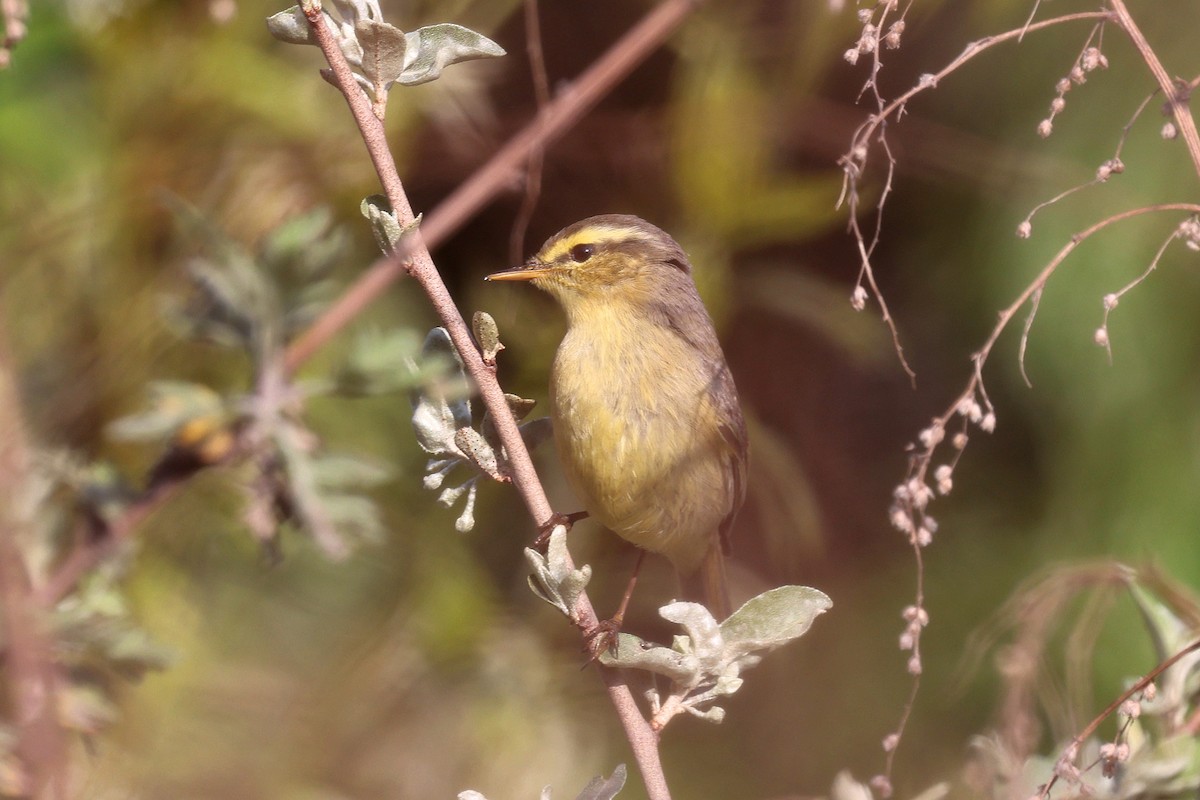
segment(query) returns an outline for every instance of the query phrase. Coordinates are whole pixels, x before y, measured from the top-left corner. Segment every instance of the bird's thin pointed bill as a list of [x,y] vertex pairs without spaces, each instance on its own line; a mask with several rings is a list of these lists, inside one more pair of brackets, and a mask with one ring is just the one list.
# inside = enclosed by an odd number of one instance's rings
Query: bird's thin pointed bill
[[491,274],[484,278],[488,281],[526,281],[544,277],[549,274],[549,269],[537,263],[532,263]]

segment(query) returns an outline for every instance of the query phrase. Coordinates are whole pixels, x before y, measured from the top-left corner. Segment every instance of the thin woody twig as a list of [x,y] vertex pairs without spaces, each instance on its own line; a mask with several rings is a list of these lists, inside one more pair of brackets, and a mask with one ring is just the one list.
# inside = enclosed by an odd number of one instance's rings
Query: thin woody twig
[[[410,235],[408,272],[422,286],[448,332],[493,419],[510,464],[511,478],[537,524],[549,524],[553,513],[514,418],[491,368],[485,364],[466,324],[433,263],[427,244],[435,235],[448,230],[479,207],[489,195],[469,192],[470,182],[442,207],[462,208],[458,217],[430,215],[429,230],[418,230]],[[372,112],[369,102],[355,81],[348,63],[324,22],[319,8],[315,4],[304,7],[307,19],[359,127],[399,224],[405,226],[413,223],[413,213],[387,147],[381,122]],[[670,796],[657,749],[658,738],[640,712],[621,672],[599,667],[600,672],[637,761],[651,800],[668,800]],[[527,138],[532,144],[561,131],[595,100],[609,78],[591,83],[590,94],[551,117],[551,109],[540,117],[541,122]],[[589,598],[581,592],[571,618],[583,631],[594,628],[598,620]],[[645,22],[626,35],[629,40],[642,43],[639,48],[629,45],[631,51],[661,40],[646,36],[650,30],[663,37],[674,25],[649,29]],[[669,0],[649,17],[679,21],[692,3]],[[623,73],[632,64],[611,58],[612,51],[587,73],[591,75],[606,68],[610,76]],[[527,154],[529,145],[511,146],[504,149]],[[662,9],[673,6],[677,9],[672,16],[662,17]],[[583,85],[576,92],[584,94]]]
[[[666,0],[651,11],[566,89],[533,121],[509,140],[499,151],[425,218],[420,230],[425,247],[435,250],[470,217],[512,184],[513,177],[533,151],[556,139],[572,126],[669,35],[697,5],[697,0]],[[291,372],[307,360],[393,282],[406,273],[407,253],[403,252],[372,267],[331,306],[313,326],[294,342],[288,350],[286,365]]]
[[1186,96],[1177,83],[1173,81],[1125,6],[1124,0],[1109,0],[1119,23],[1133,42],[1159,86],[1166,96],[1176,124],[1185,143],[1198,178],[1200,178],[1200,135],[1190,111]]

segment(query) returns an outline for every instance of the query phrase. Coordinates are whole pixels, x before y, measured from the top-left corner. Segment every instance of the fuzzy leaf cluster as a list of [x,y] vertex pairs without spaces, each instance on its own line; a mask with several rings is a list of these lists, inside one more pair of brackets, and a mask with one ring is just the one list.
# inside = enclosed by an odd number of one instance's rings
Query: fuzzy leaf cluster
[[[662,618],[682,626],[685,633],[675,636],[671,648],[648,643],[630,634],[620,633],[615,655],[602,652],[600,659],[606,666],[641,669],[669,678],[674,685],[668,699],[682,710],[709,721],[720,722],[724,715],[723,709],[712,704],[720,698],[735,693],[742,685],[741,672],[760,663],[763,655],[805,634],[816,618],[833,606],[828,596],[816,589],[799,586],[783,586],[768,591],[749,600],[722,623],[718,623],[704,605],[688,602],[674,602],[660,609]],[[656,695],[651,698],[656,713],[667,704]]]
[[307,534],[328,557],[343,558],[357,542],[378,540],[384,532],[380,513],[366,492],[389,478],[388,469],[365,457],[328,451],[305,421],[305,405],[316,395],[352,397],[411,390],[426,383],[444,383],[444,365],[421,358],[419,337],[414,331],[361,331],[352,341],[342,362],[328,378],[293,381],[282,368],[287,341],[313,320],[337,288],[330,275],[345,254],[346,237],[331,225],[330,213],[321,209],[292,219],[265,235],[258,247],[250,249],[234,241],[192,209],[177,202],[177,213],[186,230],[199,239],[198,254],[187,265],[192,290],[187,300],[168,305],[168,313],[185,335],[242,349],[251,364],[251,386],[221,391],[193,382],[161,381],[151,384],[144,408],[111,424],[112,435],[136,441],[165,441],[166,446],[147,477],[147,489],[207,466],[236,462],[246,474],[237,482],[245,494],[244,522],[258,541],[276,554],[281,530],[291,526]]
[[[624,786],[627,778],[627,772],[624,764],[619,764],[610,777],[598,776],[594,777],[575,798],[575,800],[612,800]],[[476,791],[468,790],[458,794],[458,800],[488,800],[484,795]],[[552,800],[552,787],[546,786],[539,795],[539,800]]]
[[98,574],[78,592],[62,601],[54,611],[51,621],[58,663],[63,667],[67,680],[59,698],[59,722],[65,727],[87,734],[94,734],[116,721],[118,714],[118,694],[123,684],[139,681],[149,672],[164,670],[174,659],[173,652],[159,643],[135,623],[125,600],[109,575]]
[[[982,773],[991,777],[991,797],[1011,797],[1015,791],[1033,795],[1053,775],[1058,776],[1062,792],[1115,800],[1161,800],[1195,798],[1200,791],[1200,744],[1191,727],[1200,714],[1200,652],[1193,651],[1182,657],[1156,679],[1152,694],[1137,694],[1116,714],[1120,732],[1115,740],[1105,741],[1094,737],[1073,748],[1061,742],[1050,753],[1023,759],[1011,753],[1003,736],[985,734],[972,739],[973,756]],[[1127,587],[1161,662],[1197,643],[1196,619],[1200,619],[1200,601],[1185,589],[1153,573],[1144,577],[1138,570],[1128,569]]]
[[566,546],[566,527],[558,524],[551,533],[545,555],[532,548],[525,548],[525,555],[532,571],[528,579],[531,590],[539,597],[571,619],[575,618],[574,610],[579,597],[589,581],[592,573],[589,565],[583,565],[577,569],[572,564]]
[[311,324],[332,298],[337,287],[331,276],[335,267],[345,259],[349,240],[343,230],[333,226],[330,212],[322,207],[287,221],[268,233],[256,248],[248,248],[235,241],[191,207],[179,201],[172,203],[181,227],[197,242],[200,254],[190,259],[186,267],[194,290],[185,302],[168,305],[167,317],[183,335],[239,349],[256,356],[287,341]]
[[[504,49],[483,35],[459,25],[448,23],[437,24],[405,32],[385,21],[377,0],[331,0],[337,14],[322,9],[322,18],[354,72],[356,81],[371,100],[378,104],[386,103],[387,92],[395,84],[412,86],[436,80],[447,66],[465,61],[506,55]],[[275,38],[288,43],[316,45],[317,41],[301,7],[294,6],[267,18],[268,30]]]
[[[422,349],[422,357],[425,362],[447,363],[451,365],[445,380],[426,383],[412,398],[412,423],[418,444],[431,458],[427,463],[423,486],[430,490],[441,490],[437,501],[448,509],[465,496],[464,507],[454,526],[462,533],[475,527],[474,512],[479,476],[486,476],[498,481],[508,481],[508,461],[490,413],[485,412],[477,429],[474,424],[467,379],[461,358],[445,329],[438,327],[429,331]],[[531,448],[549,436],[549,420],[539,419],[519,426],[526,443]],[[494,320],[485,313],[474,315],[477,339],[483,333],[497,350],[501,347]],[[533,409],[534,401],[506,393],[505,399],[519,422]],[[459,485],[441,488],[453,468],[466,464],[476,473]]]

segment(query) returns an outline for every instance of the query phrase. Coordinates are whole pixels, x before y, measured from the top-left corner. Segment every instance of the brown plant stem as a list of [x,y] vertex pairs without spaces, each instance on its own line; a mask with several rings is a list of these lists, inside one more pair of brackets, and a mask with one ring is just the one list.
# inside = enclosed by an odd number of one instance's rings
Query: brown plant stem
[[[406,270],[422,286],[448,332],[493,419],[509,460],[511,478],[539,527],[550,522],[553,513],[518,428],[493,372],[484,362],[459,311],[433,263],[428,243],[439,241],[491,198],[515,165],[537,146],[562,132],[636,63],[629,54],[646,53],[658,44],[692,6],[691,0],[667,0],[590,69],[576,89],[563,95],[576,101],[555,104],[508,145],[432,215],[427,225],[409,235],[400,249],[409,260],[394,258],[383,266],[388,272],[366,284],[379,290],[357,291],[371,275],[352,288],[322,319],[329,324],[320,327],[326,337],[339,330],[387,284]],[[359,128],[400,226],[410,225],[415,219],[388,148],[382,122],[377,118],[324,20],[318,4],[305,5],[305,14]],[[657,749],[658,737],[643,717],[620,671],[598,668],[625,730],[651,800],[668,800],[670,796]],[[586,593],[581,593],[571,618],[581,630],[594,628],[598,619]],[[291,367],[304,360],[304,345],[314,348],[325,339],[306,335],[291,352],[288,362]],[[664,16],[663,8],[674,12]]]
[[[487,203],[509,187],[530,154],[562,135],[655,49],[697,5],[698,0],[666,0],[650,12],[568,87],[529,124],[514,136],[488,161],[425,218],[420,233],[426,248],[435,249]],[[393,282],[405,273],[407,255],[420,247],[413,242],[394,257],[377,262],[329,308],[314,325],[293,342],[287,353],[286,366],[291,372],[307,360]],[[383,139],[383,125],[376,125],[373,135]]]
[[19,542],[32,540],[34,534],[29,530],[31,509],[24,508],[23,488],[28,484],[32,462],[26,439],[12,363],[4,336],[0,330],[0,484],[6,489],[0,504],[0,623],[3,629],[3,650],[12,718],[18,734],[16,750],[26,774],[28,797],[37,798],[65,798],[67,745],[64,732],[57,720],[58,677],[55,670],[51,646],[41,627],[40,609],[32,602],[29,576]]
[[1200,178],[1200,134],[1197,130],[1196,124],[1191,114],[1187,96],[1183,88],[1186,84],[1179,84],[1171,78],[1125,6],[1124,0],[1110,0],[1110,4],[1117,17],[1118,22],[1130,38],[1166,97],[1173,116],[1191,158],[1195,172]]

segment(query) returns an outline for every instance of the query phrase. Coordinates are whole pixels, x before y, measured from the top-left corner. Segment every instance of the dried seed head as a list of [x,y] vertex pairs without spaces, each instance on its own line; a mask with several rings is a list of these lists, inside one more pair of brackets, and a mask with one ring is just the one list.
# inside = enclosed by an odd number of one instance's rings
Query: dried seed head
[[1018,225],[1017,232],[1017,236],[1022,239],[1028,239],[1031,235],[1032,226],[1030,220],[1025,220]]
[[1173,140],[1177,137],[1178,133],[1175,123],[1172,121],[1166,121],[1161,130],[1161,137],[1165,140]]
[[1051,135],[1053,128],[1053,124],[1051,119],[1047,118],[1040,122],[1037,128],[1038,135],[1042,138],[1047,138]]

